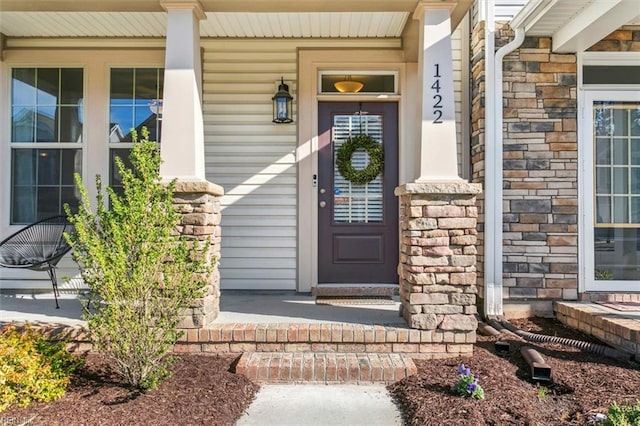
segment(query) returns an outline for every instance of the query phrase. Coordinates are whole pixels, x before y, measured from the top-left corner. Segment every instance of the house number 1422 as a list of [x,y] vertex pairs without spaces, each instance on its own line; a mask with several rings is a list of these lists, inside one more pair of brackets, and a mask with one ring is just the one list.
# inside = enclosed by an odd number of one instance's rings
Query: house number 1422
[[431,89],[435,90],[436,93],[433,97],[434,102],[433,105],[433,113],[434,117],[433,124],[439,124],[443,123],[442,118],[443,113],[442,108],[443,108],[442,101],[442,97],[439,93],[441,88],[440,83],[440,76],[439,64],[435,64],[434,82],[431,86]]

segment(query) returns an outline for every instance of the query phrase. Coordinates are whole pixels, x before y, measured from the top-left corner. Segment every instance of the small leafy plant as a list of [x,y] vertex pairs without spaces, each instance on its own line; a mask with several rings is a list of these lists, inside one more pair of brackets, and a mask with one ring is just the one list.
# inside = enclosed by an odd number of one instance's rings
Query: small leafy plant
[[537,396],[539,400],[540,401],[544,401],[548,395],[549,393],[549,389],[544,386],[542,386],[538,388],[537,392]]
[[618,406],[615,402],[609,406],[607,418],[602,424],[605,426],[633,426],[640,425],[640,401],[638,401],[636,405],[624,405]]
[[457,394],[463,396],[468,396],[475,399],[484,399],[484,391],[478,382],[479,374],[472,374],[471,370],[463,364],[460,364],[457,371],[458,379],[453,385],[453,391]]
[[35,401],[48,402],[59,398],[64,395],[71,374],[82,365],[82,359],[68,352],[65,347],[67,342],[62,341],[54,342],[49,340],[27,326],[24,331],[18,331],[11,326],[7,326],[0,334],[0,413],[14,405],[24,407]]

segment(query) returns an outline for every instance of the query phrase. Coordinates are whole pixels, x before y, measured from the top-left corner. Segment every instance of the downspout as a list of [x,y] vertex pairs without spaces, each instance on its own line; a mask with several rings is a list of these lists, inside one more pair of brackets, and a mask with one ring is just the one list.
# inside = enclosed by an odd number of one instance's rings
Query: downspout
[[485,317],[503,316],[503,213],[503,101],[503,74],[502,67],[504,57],[520,47],[525,37],[525,30],[520,27],[514,29],[516,35],[512,41],[495,52],[495,26],[493,5],[491,1],[486,1],[487,9],[485,35],[485,62],[486,66],[485,105],[486,110],[485,155],[485,205],[484,238],[484,313]]

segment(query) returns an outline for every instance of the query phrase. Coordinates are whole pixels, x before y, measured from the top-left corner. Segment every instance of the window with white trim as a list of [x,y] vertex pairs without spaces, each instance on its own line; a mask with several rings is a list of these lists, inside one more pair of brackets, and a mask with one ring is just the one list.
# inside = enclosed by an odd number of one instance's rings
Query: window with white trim
[[11,185],[10,224],[26,224],[64,212],[64,203],[69,204],[72,209],[77,208],[79,196],[75,188],[74,173],[82,173],[83,127],[83,78],[84,72],[82,68],[13,68],[11,76]]
[[162,96],[164,70],[160,68],[111,68],[110,73],[110,93],[109,104],[110,110],[109,133],[109,185],[120,194],[122,190],[121,177],[116,167],[115,158],[120,157],[126,166],[130,167],[129,155],[132,145],[132,130],[136,131],[140,137],[143,126],[149,130],[149,140],[160,142],[161,134]]

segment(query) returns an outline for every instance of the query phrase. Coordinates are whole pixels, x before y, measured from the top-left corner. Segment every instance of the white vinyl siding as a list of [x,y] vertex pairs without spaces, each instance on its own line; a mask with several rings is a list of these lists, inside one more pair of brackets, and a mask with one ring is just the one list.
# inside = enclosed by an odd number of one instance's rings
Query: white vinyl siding
[[528,0],[478,0],[472,5],[471,12],[471,16],[472,28],[476,26],[478,22],[486,20],[483,14],[483,2],[491,1],[495,2],[494,9],[495,22],[506,21],[510,21],[522,8],[526,4]]

